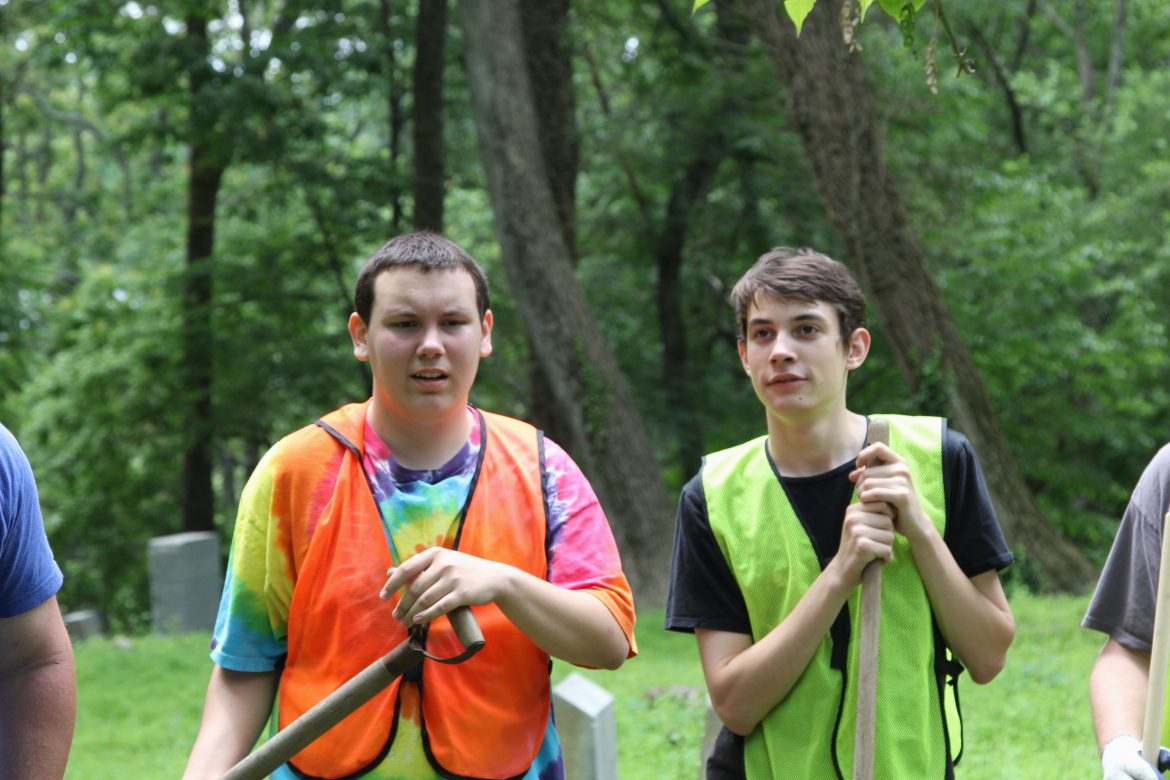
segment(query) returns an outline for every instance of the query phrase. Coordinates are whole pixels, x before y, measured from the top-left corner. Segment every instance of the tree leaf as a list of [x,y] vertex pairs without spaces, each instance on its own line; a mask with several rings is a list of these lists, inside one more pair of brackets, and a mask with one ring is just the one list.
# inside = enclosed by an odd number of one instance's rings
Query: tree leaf
[[804,20],[810,12],[815,4],[816,0],[784,0],[785,10],[796,26],[797,34],[799,36],[802,26]]
[[[911,5],[915,11],[919,10],[924,4],[926,0],[877,0],[885,12],[893,18],[900,21],[903,8],[907,5]],[[862,0],[863,15],[865,8],[872,3],[872,0]]]
[[692,15],[698,11],[701,7],[707,4],[711,0],[695,0],[692,10]]

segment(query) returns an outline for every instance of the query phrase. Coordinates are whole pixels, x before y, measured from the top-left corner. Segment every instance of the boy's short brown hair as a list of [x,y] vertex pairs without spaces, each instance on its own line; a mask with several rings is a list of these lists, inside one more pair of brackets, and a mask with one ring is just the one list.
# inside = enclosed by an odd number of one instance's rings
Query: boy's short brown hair
[[775,247],[760,257],[735,285],[729,297],[735,310],[740,340],[746,339],[748,309],[758,296],[765,295],[784,301],[827,302],[837,312],[842,342],[847,344],[853,331],[866,326],[866,300],[854,277],[843,264],[809,248]]
[[389,240],[369,258],[359,273],[354,292],[354,309],[364,323],[368,323],[374,300],[376,279],[383,272],[399,268],[411,268],[426,273],[435,270],[465,270],[471,277],[475,286],[478,310],[481,321],[489,308],[489,294],[486,276],[481,266],[458,244],[443,236],[429,231],[417,231],[400,235]]

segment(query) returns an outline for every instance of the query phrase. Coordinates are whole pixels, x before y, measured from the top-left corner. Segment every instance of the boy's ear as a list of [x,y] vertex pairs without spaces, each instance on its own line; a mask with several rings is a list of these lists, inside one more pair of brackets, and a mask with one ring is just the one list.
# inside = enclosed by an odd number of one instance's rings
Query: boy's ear
[[368,361],[369,357],[369,352],[367,343],[368,329],[365,323],[358,314],[355,312],[350,315],[348,323],[348,329],[352,340],[355,358],[359,361],[364,362]]
[[737,351],[744,369],[750,377],[751,371],[746,358],[746,343],[743,337],[739,337],[737,340]]
[[861,366],[867,357],[871,344],[871,336],[868,330],[864,328],[856,328],[850,336],[847,347],[846,366],[851,371]]
[[480,358],[486,358],[492,353],[491,332],[493,321],[493,315],[490,309],[485,311],[481,325],[483,333],[480,348]]

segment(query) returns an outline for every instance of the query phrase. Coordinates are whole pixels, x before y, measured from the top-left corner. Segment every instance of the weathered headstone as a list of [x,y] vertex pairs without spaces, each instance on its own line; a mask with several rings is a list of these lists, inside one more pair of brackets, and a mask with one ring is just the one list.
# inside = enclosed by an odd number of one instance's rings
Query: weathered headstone
[[150,580],[152,626],[155,632],[164,633],[213,630],[223,581],[221,569],[218,536],[213,532],[188,532],[151,539],[148,544],[148,564]]
[[617,741],[614,699],[610,693],[575,671],[553,689],[555,718],[564,755],[567,780],[614,780],[618,779],[617,756]]
[[75,642],[103,635],[103,622],[101,614],[95,609],[87,609],[69,612],[63,615],[63,620],[71,640]]
[[705,708],[704,727],[700,758],[698,778],[702,780],[706,777],[706,764],[714,746],[715,741],[723,725],[714,709],[709,695],[707,695]]

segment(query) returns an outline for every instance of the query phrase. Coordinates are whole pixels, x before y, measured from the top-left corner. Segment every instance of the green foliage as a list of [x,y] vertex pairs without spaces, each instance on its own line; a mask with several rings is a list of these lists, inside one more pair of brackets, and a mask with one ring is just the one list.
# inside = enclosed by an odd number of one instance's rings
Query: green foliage
[[[1000,423],[1025,477],[1046,514],[1096,561],[1102,560],[1138,473],[1165,438],[1162,422],[1170,405],[1170,368],[1164,312],[1170,302],[1170,266],[1167,262],[1168,192],[1159,134],[1147,132],[1158,110],[1164,111],[1167,78],[1156,57],[1137,54],[1128,63],[1109,122],[1095,120],[1097,106],[1082,96],[1073,58],[1049,55],[1070,45],[1038,16],[1018,71],[1008,74],[1022,113],[1027,155],[1014,144],[1003,92],[987,68],[931,99],[914,80],[914,65],[905,61],[892,34],[867,29],[864,51],[892,76],[877,83],[876,105],[885,107],[889,159],[909,198],[914,221],[949,308],[982,374]],[[1012,39],[1018,32],[1020,7],[964,9],[990,40]],[[1110,28],[1105,8],[1084,20],[1098,54],[1097,84],[1101,83]],[[1095,193],[1074,150],[1092,149],[1080,159],[1095,159]]]
[[[227,539],[239,490],[256,460],[276,438],[368,390],[366,372],[353,360],[344,327],[355,270],[366,256],[409,219],[409,90],[414,4],[396,8],[385,29],[375,0],[336,0],[310,8],[278,1],[247,4],[249,40],[232,4],[171,1],[144,5],[50,0],[1,6],[0,78],[4,79],[5,187],[0,245],[0,397],[0,415],[22,438],[37,470],[54,545],[67,574],[66,607],[98,606],[128,630],[145,625],[145,539],[178,529],[178,473],[183,434],[178,332],[191,109],[215,118],[212,140],[230,160],[217,211],[212,318],[214,460],[217,522]],[[1083,549],[1100,559],[1134,480],[1164,436],[1170,381],[1164,311],[1170,311],[1170,170],[1162,124],[1170,78],[1164,66],[1168,5],[1150,0],[1132,3],[1123,75],[1107,106],[1104,85],[1112,22],[1108,8],[1089,5],[1081,27],[1092,59],[1094,95],[1085,99],[1072,41],[1024,0],[952,6],[954,28],[1007,44],[974,52],[979,72],[930,96],[898,26],[884,21],[858,27],[887,158],[954,320],[983,375],[1000,421],[1026,479],[1046,511]],[[704,451],[716,450],[764,431],[763,414],[739,363],[727,291],[755,257],[774,244],[814,246],[849,263],[833,233],[771,64],[747,30],[714,10],[688,17],[663,4],[601,2],[574,7],[566,41],[573,53],[582,163],[577,185],[577,276],[644,416],[668,484],[676,490],[699,466],[684,460],[684,433],[698,430]],[[447,232],[485,264],[493,284],[494,354],[482,367],[472,400],[490,409],[525,416],[531,356],[512,283],[502,271],[460,59],[463,32],[452,22],[446,76]],[[898,371],[878,318],[873,319],[874,349],[850,382],[851,407],[896,412],[945,411],[948,380],[936,354],[924,361],[912,392]],[[681,307],[690,373],[685,410],[672,407],[658,305],[658,255],[682,234]],[[680,226],[667,221],[668,206],[709,154],[715,170]],[[210,59],[194,57],[182,20],[209,9]],[[397,157],[391,155],[388,101],[400,97]],[[1012,135],[1006,87],[1020,111],[1026,154]],[[197,101],[187,95],[192,70],[211,77]],[[1030,34],[1016,62],[1011,56],[1025,21]],[[1002,59],[1006,88],[995,80],[991,52]],[[940,7],[916,2],[916,25]],[[882,7],[897,18],[905,5],[892,0]]]
[[[880,8],[898,22],[906,38],[906,47],[912,45],[915,16],[926,0],[878,0]],[[785,11],[794,24],[799,35],[804,21],[815,5],[817,0],[782,0]],[[863,19],[874,0],[859,0],[859,16]],[[692,14],[711,1],[709,0],[693,0]]]
[[75,291],[52,302],[52,327],[60,336],[54,351],[23,391],[28,415],[23,426],[40,485],[47,529],[66,579],[61,599],[67,606],[101,606],[120,627],[137,628],[145,625],[149,613],[144,560],[147,538],[179,530],[176,490],[180,439],[175,424],[177,388],[177,316],[174,294],[167,291],[175,282],[176,248],[165,244],[166,231],[157,231],[158,223],[148,223],[123,246],[125,252],[142,252],[170,258],[168,264],[133,271],[105,261],[88,268]]

